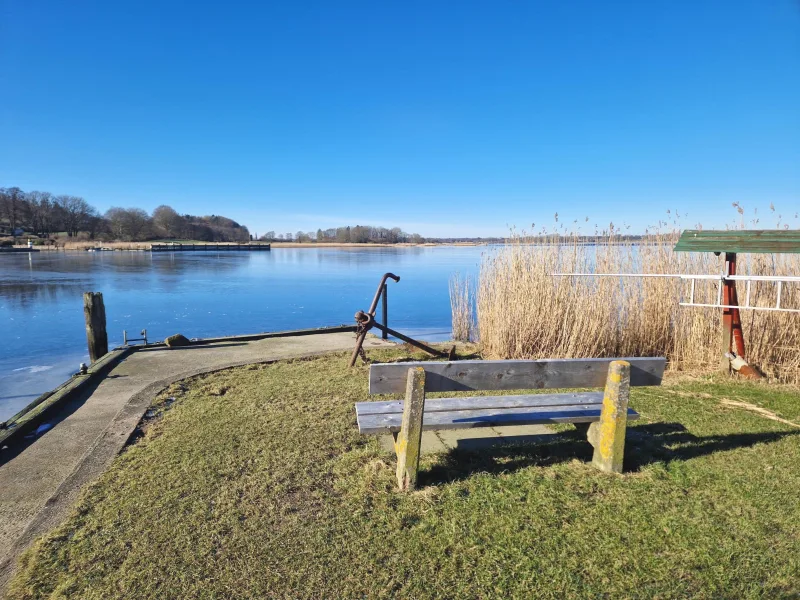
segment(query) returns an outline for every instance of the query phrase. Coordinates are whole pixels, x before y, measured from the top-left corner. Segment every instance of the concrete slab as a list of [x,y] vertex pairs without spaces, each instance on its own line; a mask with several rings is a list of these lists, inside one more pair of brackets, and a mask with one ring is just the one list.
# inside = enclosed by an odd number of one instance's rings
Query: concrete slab
[[[198,374],[234,366],[353,349],[355,333],[328,333],[295,337],[273,338],[250,341],[227,341],[201,346],[143,349],[131,354],[114,367],[100,383],[67,403],[49,418],[52,428],[40,437],[17,446],[0,451],[0,593],[6,587],[16,557],[31,541],[59,523],[83,486],[101,474],[123,447],[154,397],[170,383]],[[365,342],[364,348],[393,347],[393,343],[370,336]]]
[[[449,449],[437,434],[439,432],[429,431],[423,433],[421,439],[421,447],[420,451],[421,455],[443,452],[445,452]],[[382,448],[389,452],[393,452],[393,435],[380,435],[379,442]]]
[[[556,434],[545,425],[523,425],[525,426],[493,427],[484,427],[456,430],[426,431],[422,433],[421,448],[421,454],[429,454],[443,452],[456,449],[467,450],[478,450],[504,444],[515,443],[534,443],[542,441],[544,437]],[[391,435],[384,435],[379,440],[382,448],[388,451],[393,451],[393,439]]]

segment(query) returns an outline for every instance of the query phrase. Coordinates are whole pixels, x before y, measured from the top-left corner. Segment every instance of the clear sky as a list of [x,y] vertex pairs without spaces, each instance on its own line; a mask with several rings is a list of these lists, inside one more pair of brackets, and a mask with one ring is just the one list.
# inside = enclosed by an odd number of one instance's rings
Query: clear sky
[[163,1],[0,0],[0,185],[81,195],[102,211],[114,205],[151,209],[163,202],[191,214],[224,214],[249,226],[252,232],[309,230],[354,223],[395,226],[426,235],[503,235],[509,225],[552,224],[555,211],[567,222],[588,217],[584,232],[614,220],[640,231],[677,209],[684,225],[720,226],[735,219],[734,200],[765,213],[770,201],[786,214],[800,209],[800,0],[676,0],[311,2]]

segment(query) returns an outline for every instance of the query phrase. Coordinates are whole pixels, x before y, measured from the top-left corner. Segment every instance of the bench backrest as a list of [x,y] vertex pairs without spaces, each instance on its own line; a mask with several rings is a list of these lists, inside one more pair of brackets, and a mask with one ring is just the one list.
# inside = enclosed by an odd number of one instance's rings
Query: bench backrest
[[665,366],[665,358],[649,358],[554,359],[532,360],[485,360],[442,362],[413,362],[374,364],[370,366],[369,394],[405,393],[408,371],[411,367],[423,367],[426,373],[425,392],[475,391],[559,388],[588,388],[603,387],[606,381],[609,364],[616,359],[630,362],[630,386],[660,386]]

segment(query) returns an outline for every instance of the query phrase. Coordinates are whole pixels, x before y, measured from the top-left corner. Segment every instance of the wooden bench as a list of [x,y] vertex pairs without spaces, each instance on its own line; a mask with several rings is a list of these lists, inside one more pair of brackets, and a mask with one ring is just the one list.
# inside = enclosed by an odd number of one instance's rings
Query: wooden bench
[[[585,432],[594,449],[593,464],[603,471],[620,473],[622,469],[626,423],[640,416],[628,407],[629,387],[660,385],[665,367],[665,358],[627,358],[623,359],[569,359],[392,363],[370,365],[369,394],[405,393],[405,400],[356,403],[359,432],[366,434],[393,434],[397,465],[397,480],[401,489],[413,489],[416,485],[422,431],[551,423],[573,423]],[[426,392],[435,392],[598,388],[604,386],[604,392],[592,392],[464,397],[425,399]]]

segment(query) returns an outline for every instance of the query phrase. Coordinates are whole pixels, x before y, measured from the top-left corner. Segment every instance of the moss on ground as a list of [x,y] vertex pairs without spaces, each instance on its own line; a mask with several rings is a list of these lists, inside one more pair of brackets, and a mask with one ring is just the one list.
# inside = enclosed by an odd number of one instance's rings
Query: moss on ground
[[[800,429],[722,401],[748,402],[800,423],[800,402],[794,388],[706,379],[674,381],[663,387],[633,390],[632,405],[643,417],[629,427],[625,476],[605,475],[588,466],[591,448],[568,428],[547,443],[502,447],[479,453],[453,453],[422,457],[421,490],[407,495],[394,490],[394,457],[382,450],[376,438],[358,435],[352,404],[367,399],[367,369],[348,369],[344,355],[232,369],[177,384],[162,394],[141,436],[81,498],[67,521],[25,553],[9,593],[11,598],[369,598],[610,597],[659,598],[775,598],[800,596]],[[403,351],[375,351],[372,359],[397,359]]]

